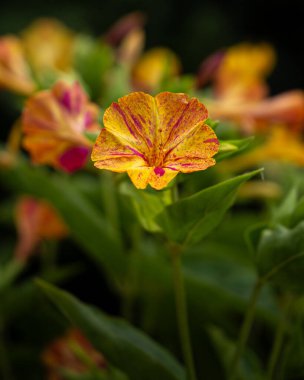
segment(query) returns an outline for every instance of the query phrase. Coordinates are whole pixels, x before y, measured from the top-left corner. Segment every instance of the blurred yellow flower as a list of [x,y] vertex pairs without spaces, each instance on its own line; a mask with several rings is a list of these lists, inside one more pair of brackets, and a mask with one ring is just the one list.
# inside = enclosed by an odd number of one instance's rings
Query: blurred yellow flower
[[166,48],[159,47],[151,49],[144,54],[138,61],[134,66],[132,75],[135,88],[146,91],[150,91],[157,90],[164,79],[177,77],[181,70],[181,65],[179,60],[175,53],[170,50]]
[[68,230],[64,223],[53,208],[47,202],[27,196],[23,196],[19,201],[16,208],[16,222],[18,234],[18,242],[15,251],[15,256],[17,260],[26,261],[31,254],[32,254],[39,243],[44,239],[59,239],[64,237],[68,234]]
[[95,350],[94,348],[84,335],[77,329],[71,329],[62,337],[57,339],[46,348],[42,355],[42,360],[47,368],[48,372],[47,380],[64,380],[63,372],[68,371],[76,375],[84,374],[93,369],[96,376],[96,369],[99,369],[103,371],[107,369],[107,364],[102,354]]
[[138,189],[144,189],[149,184],[156,189],[163,189],[179,172],[188,173],[205,169],[214,165],[215,161],[212,157],[218,152],[219,142],[214,132],[208,125],[204,124],[208,116],[208,112],[204,105],[194,98],[190,99],[187,95],[164,92],[154,97],[141,92],[135,92],[119,99],[118,103],[113,103],[105,112],[103,121],[105,127],[101,132],[93,149],[92,158],[97,168],[110,170],[116,172],[127,172],[133,183]]
[[227,50],[218,68],[216,76],[215,89],[217,97],[222,98],[234,98],[242,100],[247,99],[250,101],[263,98],[267,93],[267,88],[264,81],[265,76],[272,70],[275,62],[275,53],[272,47],[267,44],[255,44],[243,43],[232,47]]
[[100,130],[97,120],[98,114],[98,107],[94,104],[89,102],[86,94],[78,83],[70,84],[61,81],[56,83],[51,90],[42,91],[37,93],[28,99],[22,117],[22,128],[25,135],[23,142],[23,146],[28,150],[34,163],[48,164],[66,171],[71,172],[79,169],[85,165],[89,153],[93,144],[90,139],[86,136],[86,133],[98,134]]
[[0,87],[4,88],[23,95],[28,95],[32,93],[35,88],[35,84],[31,76],[31,74],[25,58],[23,50],[20,41],[17,37],[11,36],[0,37]]
[[54,19],[49,19],[38,19],[25,30],[22,35],[22,40],[25,52],[30,63],[34,70],[38,72],[42,70],[49,69],[67,70],[71,67],[72,59],[74,36],[72,32],[60,22]]

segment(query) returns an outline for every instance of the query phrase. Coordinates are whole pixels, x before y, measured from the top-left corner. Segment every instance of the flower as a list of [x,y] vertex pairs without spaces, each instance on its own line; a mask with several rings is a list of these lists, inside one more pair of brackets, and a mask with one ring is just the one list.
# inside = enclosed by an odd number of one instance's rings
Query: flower
[[105,35],[104,40],[116,50],[117,61],[121,64],[129,66],[133,66],[138,59],[143,49],[145,40],[145,34],[143,29],[145,22],[146,17],[145,17],[144,13],[136,11],[128,14],[124,16],[114,23]]
[[29,61],[33,68],[37,71],[48,69],[66,70],[70,68],[72,61],[73,46],[74,38],[73,33],[60,22],[53,19],[42,18],[37,20],[32,24],[23,32],[22,39],[23,46]]
[[0,38],[0,87],[4,88],[23,95],[28,95],[32,93],[35,88],[35,84],[31,76],[31,74],[25,58],[24,54],[20,40],[16,37],[12,36],[5,36]]
[[74,328],[69,330],[63,337],[57,339],[46,348],[42,355],[42,359],[48,370],[48,380],[62,380],[66,377],[62,377],[63,371],[67,371],[71,374],[84,374],[93,370],[96,376],[96,368],[103,372],[107,369],[107,364],[102,354],[95,350],[94,348],[80,330]]
[[290,129],[294,131],[301,130],[303,131],[304,127],[304,91],[298,90],[292,90],[266,99],[248,108],[246,112],[240,110],[239,114],[243,119],[247,118],[247,124],[252,123],[252,129],[258,131],[266,129],[269,125],[282,124],[286,125]]
[[122,17],[112,25],[105,35],[104,38],[107,43],[116,48],[124,39],[131,32],[135,30],[142,30],[144,26],[146,19],[145,14],[139,11],[129,13]]
[[219,142],[214,132],[208,125],[204,124],[208,116],[208,112],[204,105],[194,98],[190,99],[187,95],[180,93],[163,92],[154,97],[141,92],[135,92],[121,98],[110,106],[105,112],[103,120],[105,128],[101,132],[93,148],[92,159],[97,168],[110,170],[116,172],[127,172],[134,185],[140,189],[144,189],[149,184],[156,189],[163,189],[179,172],[188,173],[205,169],[214,165],[216,161],[211,157],[218,152]]
[[267,92],[267,87],[264,81],[264,77],[270,72],[274,65],[275,59],[275,55],[274,51],[270,45],[264,43],[255,45],[247,43],[243,43],[229,48],[222,59],[217,71],[215,82],[215,89],[217,97],[222,98],[237,98],[242,100],[247,99],[250,101],[263,98]]
[[42,239],[60,239],[64,237],[68,234],[68,230],[64,223],[53,208],[53,207],[46,202],[29,196],[24,196],[17,202],[16,213],[16,222],[19,239],[15,251],[15,256],[17,260],[25,261],[33,252]]
[[235,101],[232,99],[225,101],[220,100],[208,102],[208,106],[213,118],[219,118],[231,120],[241,125],[244,131],[249,134],[252,133],[266,131],[272,126],[279,124],[285,125],[287,129],[294,131],[299,130],[303,130],[304,126],[304,92],[300,90],[293,90],[278,95],[255,102],[243,102]]
[[93,144],[90,139],[86,136],[86,133],[98,134],[100,128],[97,122],[98,112],[98,107],[89,101],[85,93],[77,82],[70,84],[61,81],[56,83],[52,89],[39,92],[32,96],[27,102],[22,117],[22,128],[25,135],[23,142],[23,146],[28,150],[34,162],[42,164],[48,164],[61,169],[67,172],[72,172],[79,169],[85,165],[89,153]]
[[173,78],[177,76],[181,70],[181,65],[179,60],[175,53],[170,50],[166,48],[159,47],[148,50],[138,61],[134,66],[132,74],[135,87],[142,90],[150,91],[157,90],[161,84],[163,80],[169,78]]

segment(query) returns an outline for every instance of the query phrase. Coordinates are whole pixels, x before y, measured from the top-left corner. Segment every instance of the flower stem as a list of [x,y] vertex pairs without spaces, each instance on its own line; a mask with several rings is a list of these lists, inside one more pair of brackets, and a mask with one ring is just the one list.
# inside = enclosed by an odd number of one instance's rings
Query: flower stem
[[264,283],[263,281],[257,280],[250,297],[248,306],[240,332],[236,348],[231,364],[230,371],[228,379],[233,380],[236,378],[238,370],[240,358],[241,358],[246,343],[252,327],[257,301]]
[[276,369],[278,360],[281,352],[285,334],[286,330],[286,323],[287,323],[290,310],[292,302],[292,298],[291,297],[286,300],[286,301],[283,312],[277,327],[275,338],[270,357],[267,370],[267,380],[272,380]]
[[192,349],[190,340],[190,336],[188,318],[187,308],[186,301],[186,296],[184,282],[181,265],[181,259],[180,250],[177,246],[172,249],[172,259],[174,282],[175,299],[176,303],[177,319],[181,343],[184,359],[187,368],[188,378],[190,380],[197,380],[196,376],[193,357]]
[[7,349],[5,344],[4,333],[4,324],[2,320],[0,318],[0,373],[1,379],[6,380],[12,380],[12,376],[11,369],[9,361]]
[[119,214],[117,202],[117,195],[116,188],[114,180],[113,173],[106,171],[105,170],[102,174],[101,190],[102,198],[106,216],[109,222],[118,234],[120,230],[119,218]]

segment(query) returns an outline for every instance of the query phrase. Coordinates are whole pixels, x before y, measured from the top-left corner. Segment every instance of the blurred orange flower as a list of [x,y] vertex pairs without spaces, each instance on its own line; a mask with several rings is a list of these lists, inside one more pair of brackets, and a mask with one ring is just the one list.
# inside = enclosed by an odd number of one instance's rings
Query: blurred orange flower
[[22,128],[25,135],[23,145],[29,152],[34,162],[42,164],[48,164],[68,172],[72,172],[81,168],[85,165],[89,153],[93,144],[90,139],[86,136],[86,133],[98,134],[100,130],[97,120],[98,114],[98,107],[94,104],[89,102],[86,94],[78,83],[70,84],[61,81],[56,83],[51,90],[38,92],[27,101],[22,117]]
[[17,260],[25,261],[33,252],[42,239],[59,239],[65,237],[68,233],[67,227],[50,204],[44,201],[33,198],[29,196],[23,196],[19,201],[16,208],[16,222],[18,234],[18,243],[15,252],[15,256]]
[[21,44],[18,38],[13,36],[5,36],[0,38],[0,87],[4,88],[23,95],[28,95],[33,92],[35,88],[35,84],[33,80],[23,52]]
[[60,22],[54,19],[49,19],[38,19],[25,30],[22,35],[22,41],[27,58],[35,71],[50,69],[66,70],[69,69],[72,63],[72,59],[74,36],[72,32]]
[[246,117],[246,122],[249,127],[251,123],[251,129],[256,131],[265,130],[270,124],[274,125],[280,123],[290,127],[289,129],[293,131],[304,130],[304,91],[298,90],[292,90],[270,98],[268,98],[248,108],[246,112],[240,110],[239,114],[244,120]]
[[275,62],[275,53],[272,47],[267,44],[255,44],[243,43],[229,48],[224,55],[217,70],[215,81],[215,90],[217,98],[233,98],[243,100],[247,99],[250,101],[261,99],[267,94],[268,90],[264,80],[265,76],[272,70]]
[[213,118],[219,118],[234,121],[242,126],[242,130],[248,134],[264,131],[277,124],[283,124],[291,131],[304,130],[304,92],[300,90],[293,90],[268,98],[255,102],[240,102],[232,98],[224,101],[218,100],[207,102],[209,110]]
[[97,168],[110,170],[116,172],[127,172],[133,183],[138,189],[144,189],[149,184],[156,189],[163,189],[179,172],[188,173],[205,169],[214,165],[215,161],[212,157],[218,152],[219,142],[214,132],[208,125],[204,124],[208,116],[208,112],[204,105],[194,98],[190,99],[187,95],[164,92],[154,97],[141,92],[135,92],[119,99],[118,103],[113,103],[105,112],[103,121],[105,127],[100,134],[93,149],[92,158]]
[[144,54],[138,61],[134,66],[132,74],[135,88],[146,91],[150,91],[157,90],[161,84],[164,79],[177,77],[181,70],[181,65],[179,60],[175,53],[170,50],[166,48],[159,47],[151,49]]
[[76,329],[70,329],[65,336],[57,339],[49,345],[43,353],[42,359],[48,370],[47,380],[63,380],[62,373],[63,370],[71,372],[71,374],[84,374],[93,369],[105,370],[107,368],[107,364],[102,354],[97,351],[80,331]]

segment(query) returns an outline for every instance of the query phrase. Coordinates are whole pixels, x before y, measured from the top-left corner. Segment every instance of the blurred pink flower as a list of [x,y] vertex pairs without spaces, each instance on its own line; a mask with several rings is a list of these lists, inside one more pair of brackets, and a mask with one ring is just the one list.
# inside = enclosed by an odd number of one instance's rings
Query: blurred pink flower
[[22,128],[25,135],[23,145],[30,154],[33,162],[43,164],[48,164],[61,169],[67,172],[72,172],[81,168],[85,165],[93,144],[86,134],[99,134],[100,128],[97,122],[98,114],[98,109],[97,105],[90,103],[85,93],[78,82],[71,84],[60,81],[55,84],[51,90],[41,91],[32,96],[27,102],[22,117]]
[[39,243],[44,239],[60,239],[64,237],[68,234],[68,230],[64,223],[53,208],[53,207],[46,202],[29,196],[23,196],[17,204],[16,211],[16,222],[18,234],[18,242],[15,251],[15,256],[17,260],[26,261],[31,254],[32,254]]
[[42,357],[43,362],[47,368],[48,372],[47,380],[63,380],[62,373],[64,370],[74,374],[84,374],[93,369],[98,369],[103,371],[107,368],[107,364],[102,354],[95,350],[94,348],[81,331],[74,329],[70,329],[64,336],[53,341],[44,351]]

